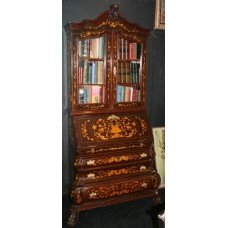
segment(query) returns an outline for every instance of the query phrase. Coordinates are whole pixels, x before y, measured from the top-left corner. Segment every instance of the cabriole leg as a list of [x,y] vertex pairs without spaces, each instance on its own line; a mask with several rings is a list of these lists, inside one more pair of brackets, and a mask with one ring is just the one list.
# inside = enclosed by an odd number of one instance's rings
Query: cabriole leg
[[79,213],[79,211],[73,211],[72,209],[71,214],[68,220],[68,225],[73,226],[75,226],[76,222],[77,224]]

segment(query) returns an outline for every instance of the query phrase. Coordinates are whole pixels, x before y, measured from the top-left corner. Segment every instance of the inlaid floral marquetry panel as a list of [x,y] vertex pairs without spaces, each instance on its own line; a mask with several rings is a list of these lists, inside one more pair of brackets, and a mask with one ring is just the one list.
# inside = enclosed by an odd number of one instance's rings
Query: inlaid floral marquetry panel
[[94,119],[86,119],[80,120],[80,129],[83,142],[106,141],[115,140],[117,139],[136,138],[148,136],[150,134],[148,126],[144,116],[121,116],[111,115],[107,117],[107,116]]
[[108,185],[104,186],[95,187],[87,190],[85,193],[87,199],[90,200],[104,199],[123,195],[146,190],[152,190],[156,189],[159,185],[160,181],[159,177],[155,172],[153,178],[153,179],[148,178],[148,179],[139,180],[135,180],[133,181],[121,183]]

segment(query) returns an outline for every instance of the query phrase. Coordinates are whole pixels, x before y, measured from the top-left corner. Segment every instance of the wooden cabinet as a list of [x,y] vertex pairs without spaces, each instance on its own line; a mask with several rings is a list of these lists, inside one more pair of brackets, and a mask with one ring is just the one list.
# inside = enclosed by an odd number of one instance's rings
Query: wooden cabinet
[[150,30],[142,28],[137,24],[131,23],[120,15],[118,5],[112,5],[109,10],[103,13],[96,20],[84,20],[79,23],[69,23],[65,26],[68,37],[68,65],[69,87],[69,122],[71,171],[71,193],[72,203],[69,223],[73,225],[79,211],[126,201],[148,196],[152,196],[156,202],[160,178],[154,167],[154,161],[155,155],[153,147],[153,138],[146,114],[146,55],[147,51],[146,43]]

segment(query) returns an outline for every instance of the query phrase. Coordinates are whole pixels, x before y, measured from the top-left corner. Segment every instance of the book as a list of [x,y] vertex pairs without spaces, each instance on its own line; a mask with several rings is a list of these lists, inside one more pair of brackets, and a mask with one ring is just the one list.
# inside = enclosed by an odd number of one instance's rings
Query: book
[[117,77],[117,83],[121,83],[121,65],[119,62],[118,66]]
[[121,40],[119,37],[118,42],[118,59],[122,59],[122,49],[121,44]]
[[96,38],[90,39],[90,58],[100,58],[100,59],[104,57],[104,37],[98,37],[100,38]]
[[86,60],[83,62],[83,83],[86,84],[88,83],[89,77],[89,62],[90,61]]
[[126,73],[126,83],[130,83],[131,82],[130,79],[130,63],[128,62],[125,63]]
[[125,59],[129,59],[128,55],[129,53],[129,47],[128,42],[129,44],[128,40],[125,40]]
[[78,100],[79,104],[85,103],[84,102],[84,96],[85,94],[84,95],[84,91],[85,93],[84,88],[79,88],[78,91]]
[[89,74],[88,83],[92,83],[92,62],[89,62]]
[[124,59],[125,55],[125,51],[124,40],[125,39],[121,38],[121,59]]
[[103,77],[104,63],[102,61],[98,61],[97,64],[97,83],[99,84],[103,84],[104,82],[103,78],[104,76]]
[[91,98],[92,102],[90,103],[100,103],[100,101],[101,93],[100,95],[101,86],[91,86],[92,88],[91,94]]
[[124,68],[124,64],[122,61],[120,64],[120,73],[121,71],[120,76],[121,83],[124,83],[124,75],[125,73]]

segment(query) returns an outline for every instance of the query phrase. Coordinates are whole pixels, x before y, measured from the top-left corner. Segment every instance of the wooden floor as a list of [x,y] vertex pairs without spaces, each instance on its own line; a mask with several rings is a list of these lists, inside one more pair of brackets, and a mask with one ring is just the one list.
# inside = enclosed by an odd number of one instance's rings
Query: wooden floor
[[[154,211],[153,202],[151,198],[146,198],[137,200],[104,207],[80,212],[79,216],[79,220],[75,227],[80,228],[163,228],[164,226],[162,221],[156,220],[153,211]],[[69,227],[67,224],[67,220],[69,217],[69,210],[70,204],[68,195],[63,195],[63,228]],[[165,199],[165,194],[164,189],[159,192],[163,203]],[[159,210],[164,208],[164,203],[159,207]]]

